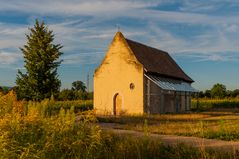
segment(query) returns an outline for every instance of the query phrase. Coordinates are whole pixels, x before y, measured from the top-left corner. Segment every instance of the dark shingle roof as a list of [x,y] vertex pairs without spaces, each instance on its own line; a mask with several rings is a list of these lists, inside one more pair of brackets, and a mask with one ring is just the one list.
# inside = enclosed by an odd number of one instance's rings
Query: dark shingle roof
[[148,73],[154,73],[156,74],[170,77],[183,80],[191,83],[194,82],[189,76],[184,73],[184,72],[170,56],[167,52],[153,48],[137,42],[127,39],[126,40],[130,48],[135,55],[138,61],[143,65],[147,72]]

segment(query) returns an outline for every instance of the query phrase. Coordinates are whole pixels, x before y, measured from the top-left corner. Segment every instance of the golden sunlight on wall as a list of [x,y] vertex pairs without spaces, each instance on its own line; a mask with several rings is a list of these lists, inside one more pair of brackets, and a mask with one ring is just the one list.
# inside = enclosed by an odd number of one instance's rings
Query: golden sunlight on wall
[[117,115],[125,113],[130,114],[143,114],[143,66],[139,63],[134,55],[130,49],[125,39],[121,32],[117,32],[112,42],[106,55],[101,64],[95,72],[94,77],[94,107],[96,110],[97,114],[112,114]]

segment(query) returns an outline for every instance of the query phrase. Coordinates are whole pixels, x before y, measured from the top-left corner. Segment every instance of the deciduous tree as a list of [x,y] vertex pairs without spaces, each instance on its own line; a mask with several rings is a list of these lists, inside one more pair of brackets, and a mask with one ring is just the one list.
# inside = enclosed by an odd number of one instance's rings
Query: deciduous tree
[[218,83],[214,85],[211,90],[211,96],[214,98],[224,98],[226,95],[226,86],[222,84],[221,84]]
[[85,82],[79,81],[74,81],[72,84],[72,90],[74,90],[82,92],[86,92],[86,87],[84,83]]

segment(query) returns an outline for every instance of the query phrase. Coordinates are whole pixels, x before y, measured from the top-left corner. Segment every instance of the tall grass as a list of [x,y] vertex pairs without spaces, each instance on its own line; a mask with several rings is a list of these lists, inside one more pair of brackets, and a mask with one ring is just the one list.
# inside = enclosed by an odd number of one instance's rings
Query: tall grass
[[34,102],[28,102],[25,106],[23,102],[16,101],[15,94],[11,93],[4,97],[5,100],[0,101],[2,110],[5,112],[1,114],[0,123],[0,158],[92,158],[94,153],[99,145],[101,145],[101,131],[95,123],[95,118],[90,112],[86,115],[82,115],[82,118],[76,122],[76,118],[73,106],[67,110],[61,108],[58,115],[54,116],[48,116],[44,110],[47,104],[47,100],[40,103]]
[[74,111],[75,113],[85,111],[94,109],[93,108],[93,101],[91,100],[83,100],[67,101],[57,101],[45,99],[46,100],[42,101],[47,103],[46,105],[45,112],[49,114],[50,115],[55,115],[59,113],[60,109],[63,109],[68,110],[72,107],[74,107]]
[[[11,158],[29,159],[33,158],[50,159],[66,158],[77,159],[110,159],[133,158],[139,159],[146,158],[180,158],[184,159],[191,158],[232,158],[236,155],[227,153],[219,153],[212,151],[206,151],[189,147],[184,145],[180,145],[173,147],[164,146],[159,140],[152,140],[147,137],[141,138],[137,138],[129,136],[123,136],[117,135],[107,132],[103,132],[97,124],[97,121],[92,111],[82,112],[77,115],[76,117],[74,105],[69,109],[65,109],[61,107],[59,112],[55,115],[49,115],[47,110],[50,101],[46,100],[39,103],[35,102],[27,102],[17,101],[14,93],[10,92],[7,96],[0,95],[0,108],[1,112],[0,117],[0,159]],[[144,126],[145,135],[147,134],[148,128],[148,123],[145,119]]]

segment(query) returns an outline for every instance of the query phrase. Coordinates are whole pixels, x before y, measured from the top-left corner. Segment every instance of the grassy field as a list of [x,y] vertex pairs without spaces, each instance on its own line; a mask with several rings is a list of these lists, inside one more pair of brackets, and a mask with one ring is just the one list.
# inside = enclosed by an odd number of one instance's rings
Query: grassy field
[[[80,112],[75,113],[75,109],[72,105],[70,109],[65,109],[61,107],[58,113],[48,114],[48,106],[52,104],[50,100],[45,100],[39,103],[31,102],[17,101],[14,93],[10,92],[7,96],[0,95],[0,159],[11,158],[25,158],[29,159],[34,158],[59,159],[57,158],[88,159],[110,159],[133,158],[137,159],[158,158],[177,159],[198,158],[237,158],[236,153],[228,153],[211,151],[207,151],[203,149],[198,149],[182,145],[178,145],[174,147],[165,146],[158,140],[149,140],[146,136],[140,139],[128,136],[118,136],[101,130],[95,117],[92,111]],[[158,117],[149,117],[153,120],[147,119],[150,122],[147,124],[156,124],[160,118],[160,120],[187,120],[188,116],[183,116],[185,117],[175,115],[174,117],[170,116]],[[146,121],[141,117],[125,117],[118,121],[123,123],[128,120],[137,125],[141,121]],[[201,115],[199,116],[190,116],[191,120],[197,120],[208,115]],[[148,126],[144,123],[144,127]],[[104,120],[111,120],[108,118]]]
[[192,99],[192,110],[198,110],[203,111],[219,109],[234,109],[234,110],[239,112],[239,98],[233,98],[217,99],[200,98],[198,99]]
[[117,117],[98,117],[99,122],[103,122],[116,123],[118,128],[125,129],[141,131],[145,131],[145,129],[151,133],[163,134],[172,135],[191,136],[207,138],[214,139],[228,140],[232,140],[239,141],[239,113],[227,112],[205,112],[203,113],[179,114],[152,115],[150,116],[123,116],[119,118]]
[[[92,111],[86,111],[82,112],[87,104],[91,105],[90,101],[84,101],[62,102],[56,106],[55,101],[51,100],[44,100],[41,102],[33,102],[17,101],[15,93],[11,92],[6,95],[0,94],[0,159],[17,158],[34,158],[53,159],[57,158],[88,159],[121,159],[130,158],[141,159],[164,158],[170,159],[205,158],[237,158],[238,151],[231,153],[211,151],[206,150],[202,148],[194,148],[180,144],[173,147],[165,146],[158,140],[150,140],[146,134],[143,138],[136,138],[132,136],[126,136],[118,135],[103,131],[98,125],[98,121]],[[217,123],[219,119],[221,126],[221,130],[225,130],[226,121],[221,121],[220,115],[200,114],[195,114],[191,115],[169,115],[142,117],[133,116],[118,118],[99,118],[100,121],[115,122],[130,129],[144,130],[148,127],[147,131],[156,131],[166,129],[168,133],[172,133],[165,123],[169,122],[169,127],[178,126],[181,121],[184,124],[188,122],[197,125],[202,131],[209,119]],[[233,121],[237,114],[225,114],[222,116]],[[84,107],[79,109],[75,109],[75,105]],[[49,106],[54,108],[49,110]]]

